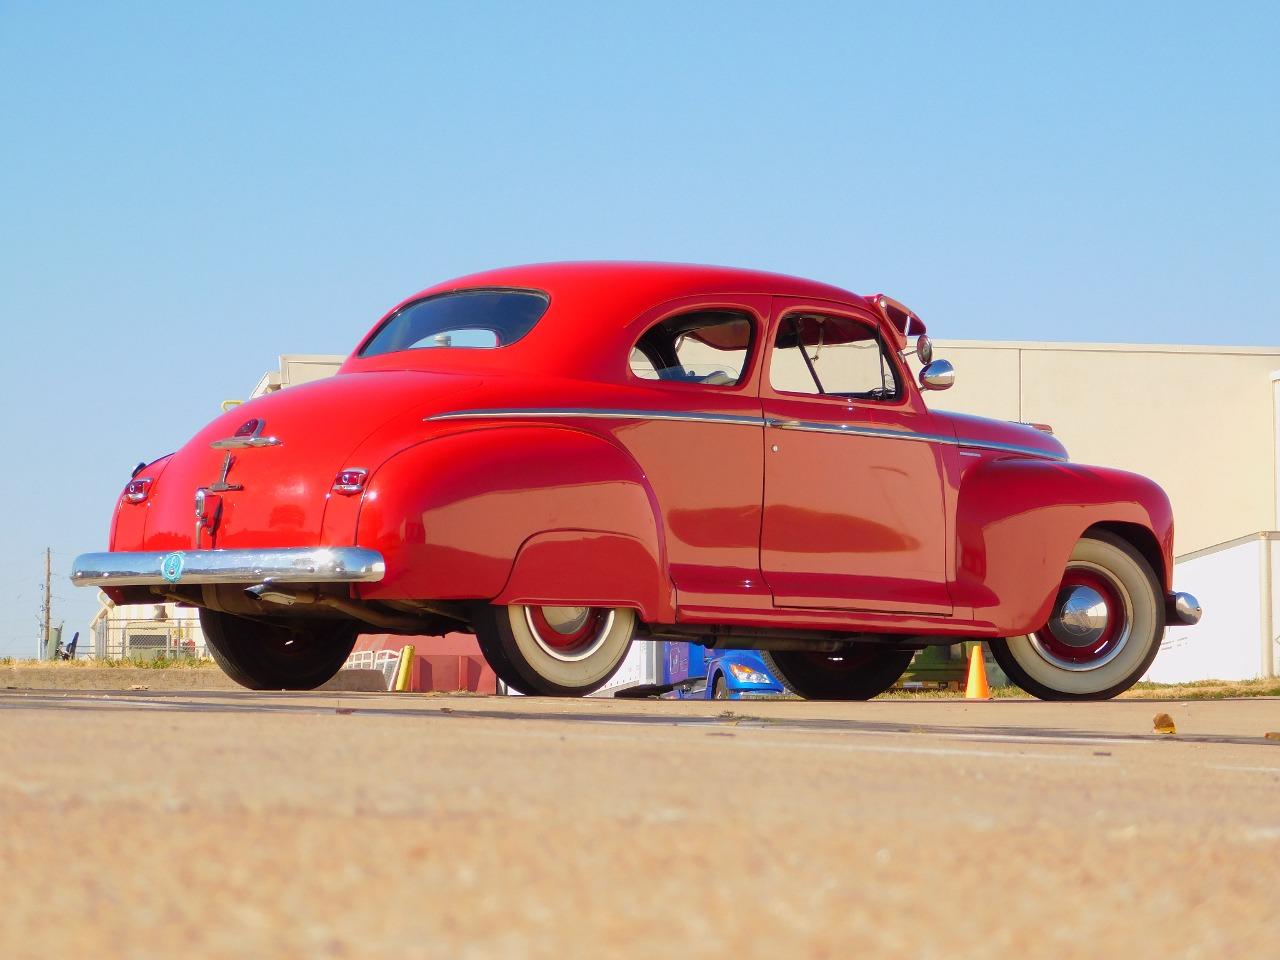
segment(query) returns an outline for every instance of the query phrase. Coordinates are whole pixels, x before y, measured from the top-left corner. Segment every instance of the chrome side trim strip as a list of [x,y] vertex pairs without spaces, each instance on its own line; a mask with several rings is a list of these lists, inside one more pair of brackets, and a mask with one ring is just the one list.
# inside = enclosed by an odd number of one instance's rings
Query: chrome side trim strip
[[1035,448],[994,441],[988,441],[920,433],[916,433],[862,425],[828,423],[781,419],[767,419],[767,425],[778,429],[851,435],[956,446],[966,449],[983,449],[1022,454],[1057,461],[1066,461],[1066,457]]
[[76,586],[114,586],[212,584],[255,584],[264,582],[323,583],[374,582],[384,578],[386,567],[382,555],[374,550],[356,547],[305,547],[301,548],[200,550],[144,552],[106,552],[82,554],[73,563],[71,579]]
[[1031,447],[1027,447],[995,441],[983,441],[959,438],[956,443],[963,449],[982,449],[1021,454],[1058,462],[1068,462],[1070,457]]
[[510,408],[506,409],[477,409],[445,412],[424,418],[425,422],[461,419],[518,418],[550,417],[679,421],[732,424],[762,427],[766,422],[762,417],[743,415],[651,410],[612,410],[592,408]]
[[1066,461],[1066,457],[1034,448],[994,441],[984,441],[940,435],[907,432],[869,426],[779,419],[768,419],[766,425],[780,429],[863,436],[957,446],[967,449],[984,449],[1023,454],[1051,460]]
[[949,445],[958,445],[956,438],[947,436],[905,432],[867,426],[791,420],[778,420],[772,419],[767,421],[768,425],[779,429],[796,430],[807,432],[830,433],[893,439]]
[[759,426],[798,431],[841,434],[957,446],[968,449],[982,449],[1019,454],[1057,461],[1066,461],[1067,457],[1034,448],[994,441],[985,441],[940,435],[913,433],[869,426],[759,417],[742,415],[671,411],[615,410],[592,408],[501,408],[451,411],[423,418],[425,422],[465,419],[486,419],[497,418],[516,419],[545,417],[679,421]]

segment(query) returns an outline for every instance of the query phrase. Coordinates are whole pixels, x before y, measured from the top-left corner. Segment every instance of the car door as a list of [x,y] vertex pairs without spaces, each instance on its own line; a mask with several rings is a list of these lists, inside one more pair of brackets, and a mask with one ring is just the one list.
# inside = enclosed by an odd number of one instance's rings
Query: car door
[[761,378],[761,401],[766,424],[765,477],[761,540],[761,568],[776,607],[807,607],[945,614],[953,610],[948,585],[948,529],[944,491],[948,459],[956,454],[946,423],[930,414],[908,378],[905,366],[887,345],[877,318],[854,307],[775,297],[772,308],[767,368]]
[[624,404],[641,415],[620,422],[614,436],[629,450],[645,472],[661,516],[667,564],[682,613],[703,609],[769,609],[773,602],[759,572],[764,430],[758,393],[758,373],[771,302],[769,295],[743,295],[685,298],[661,305],[638,319],[628,334],[632,345]]

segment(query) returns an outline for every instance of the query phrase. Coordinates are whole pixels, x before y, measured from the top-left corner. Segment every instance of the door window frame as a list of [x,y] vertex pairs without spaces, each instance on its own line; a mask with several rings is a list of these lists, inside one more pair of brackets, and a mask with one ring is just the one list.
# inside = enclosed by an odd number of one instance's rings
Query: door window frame
[[[761,397],[790,401],[811,401],[829,406],[838,405],[843,408],[864,407],[870,410],[915,410],[917,406],[912,380],[897,351],[886,336],[881,319],[861,310],[833,302],[807,301],[796,299],[776,309],[770,319],[767,356],[762,365],[760,380]],[[774,387],[771,378],[778,334],[787,318],[796,314],[814,314],[850,320],[869,327],[873,330],[883,358],[887,360],[899,386],[896,398],[879,400],[826,393],[786,391]]]

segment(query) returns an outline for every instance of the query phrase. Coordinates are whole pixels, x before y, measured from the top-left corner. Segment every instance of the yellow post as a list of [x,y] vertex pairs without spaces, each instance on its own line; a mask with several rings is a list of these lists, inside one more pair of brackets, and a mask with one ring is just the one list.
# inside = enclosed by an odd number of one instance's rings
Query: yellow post
[[393,690],[397,692],[404,692],[408,690],[411,678],[415,647],[411,644],[406,644],[401,651]]

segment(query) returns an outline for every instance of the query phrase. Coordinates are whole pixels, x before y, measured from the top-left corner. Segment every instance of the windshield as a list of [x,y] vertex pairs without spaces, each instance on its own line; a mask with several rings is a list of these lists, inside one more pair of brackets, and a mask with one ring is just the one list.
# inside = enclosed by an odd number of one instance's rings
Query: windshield
[[368,357],[412,349],[465,348],[493,349],[509,345],[524,337],[548,309],[548,296],[536,291],[479,289],[437,295],[408,304],[387,318],[360,351],[359,356]]

